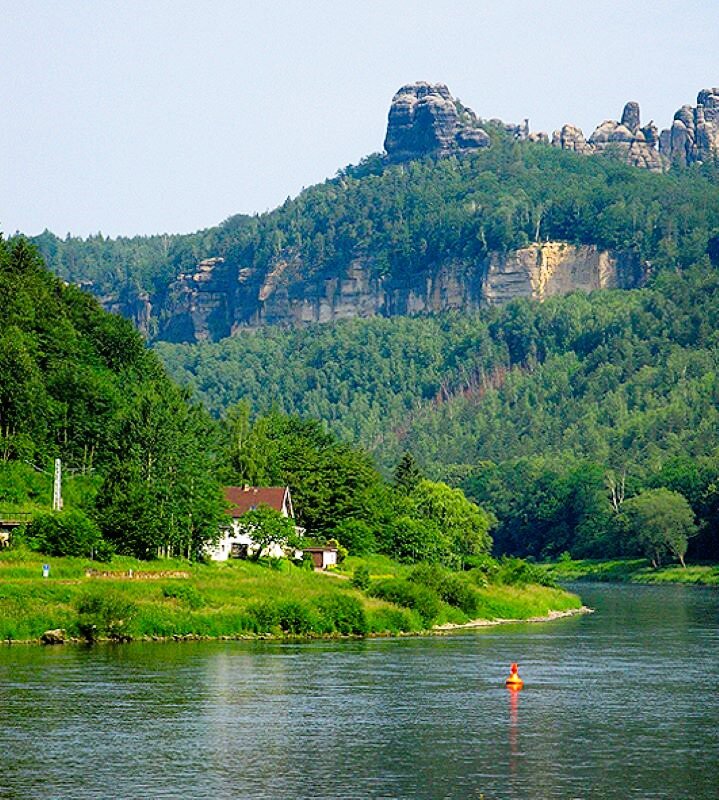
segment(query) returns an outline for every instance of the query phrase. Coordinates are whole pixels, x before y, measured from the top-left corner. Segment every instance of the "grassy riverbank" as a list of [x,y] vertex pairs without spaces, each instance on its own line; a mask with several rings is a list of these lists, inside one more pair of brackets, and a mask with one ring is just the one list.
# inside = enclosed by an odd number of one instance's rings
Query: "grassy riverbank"
[[[81,559],[47,558],[24,549],[0,554],[0,639],[6,641],[37,640],[45,630],[64,628],[68,637],[132,639],[147,637],[330,636],[417,633],[445,623],[463,624],[474,619],[528,619],[581,607],[579,598],[560,589],[536,585],[484,585],[480,575],[441,572],[443,585],[434,587],[418,582],[411,569],[385,558],[353,559],[338,575],[318,574],[281,561],[276,566],[238,561],[207,565],[178,561],[142,562],[127,558],[115,558],[108,566]],[[371,581],[362,589],[353,586],[351,576],[358,567],[365,567]],[[50,577],[42,578],[42,563],[50,564]]]
[[674,564],[654,569],[646,559],[586,560],[566,560],[537,566],[545,570],[556,581],[591,581],[658,584],[677,583],[710,586],[719,586],[719,565],[689,565],[685,568],[678,564]]

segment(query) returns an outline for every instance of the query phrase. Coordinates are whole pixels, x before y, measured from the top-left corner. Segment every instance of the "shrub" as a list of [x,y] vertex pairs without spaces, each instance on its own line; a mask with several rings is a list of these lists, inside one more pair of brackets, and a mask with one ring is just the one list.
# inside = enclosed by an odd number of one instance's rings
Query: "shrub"
[[496,582],[506,585],[523,586],[532,583],[547,586],[555,586],[556,583],[549,573],[542,569],[519,558],[503,556],[499,562],[499,567],[496,577]]
[[191,609],[195,610],[201,608],[205,603],[204,599],[196,587],[190,584],[177,582],[163,587],[163,597],[170,599],[175,599],[182,602]]
[[354,587],[364,591],[367,590],[370,585],[371,581],[370,571],[368,565],[360,565],[355,570],[351,579],[351,585]]
[[440,600],[437,594],[427,587],[401,579],[390,579],[372,583],[368,592],[373,596],[403,606],[410,608],[418,612],[427,626],[438,616],[440,609]]
[[86,640],[92,642],[99,638],[104,637],[116,640],[125,640],[131,638],[129,634],[129,626],[137,611],[136,607],[119,593],[111,591],[85,593],[77,599],[78,621],[78,631]]
[[450,605],[460,609],[469,616],[476,614],[478,607],[478,596],[476,590],[473,588],[464,580],[457,575],[449,574],[444,579],[440,587],[439,594],[442,600]]
[[346,635],[350,634],[363,635],[368,632],[367,620],[363,606],[357,598],[350,595],[339,594],[341,595],[325,595],[314,602],[324,622],[328,628],[328,632],[334,631]]
[[[35,516],[27,529],[27,537],[33,549],[54,556],[68,556],[93,557],[96,549],[102,540],[98,526],[81,510],[69,510],[60,512],[42,513]],[[107,551],[105,547],[102,551],[104,556]]]
[[421,564],[414,568],[408,577],[411,582],[420,584],[435,592],[442,600],[450,605],[460,609],[466,614],[471,615],[477,611],[478,599],[476,591],[460,576],[437,564]]
[[316,628],[316,619],[309,608],[299,601],[291,600],[283,601],[268,601],[252,605],[248,610],[250,616],[256,623],[258,632],[270,632],[278,628],[284,633],[303,635]]

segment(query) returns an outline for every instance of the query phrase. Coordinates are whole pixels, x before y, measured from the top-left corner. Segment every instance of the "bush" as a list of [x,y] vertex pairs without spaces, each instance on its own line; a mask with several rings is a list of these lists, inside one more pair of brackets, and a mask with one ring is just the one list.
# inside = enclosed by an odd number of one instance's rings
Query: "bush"
[[98,526],[84,513],[78,509],[59,512],[37,514],[27,528],[27,538],[33,549],[52,556],[71,556],[92,558],[98,549],[105,560],[113,554],[103,542]]
[[328,632],[336,632],[347,635],[351,634],[363,635],[368,632],[367,620],[363,606],[357,598],[350,595],[341,595],[327,595],[319,598],[315,603]]
[[478,608],[478,596],[476,590],[470,586],[467,582],[458,576],[450,574],[446,576],[441,585],[439,593],[442,600],[452,606],[458,608],[469,616],[475,615]]
[[496,582],[506,585],[520,586],[524,586],[530,583],[553,587],[557,584],[554,579],[544,570],[519,558],[503,556],[499,562],[499,568],[496,575]]
[[129,630],[130,623],[137,612],[136,607],[119,593],[111,591],[85,593],[77,599],[78,621],[78,631],[89,642],[105,637],[116,640],[125,640],[130,639]]
[[373,596],[417,611],[422,618],[425,625],[429,625],[438,616],[440,609],[440,600],[437,594],[427,587],[401,579],[390,579],[372,583],[368,592]]
[[170,599],[175,599],[183,603],[191,609],[195,610],[201,608],[205,603],[204,599],[196,587],[190,584],[176,582],[163,587],[163,597]]
[[371,581],[370,571],[368,565],[360,565],[355,570],[351,579],[351,584],[352,586],[361,590],[366,591],[370,585]]
[[268,601],[252,605],[248,610],[251,618],[255,621],[258,632],[271,632],[278,628],[282,633],[302,635],[308,633],[316,627],[316,619],[309,608],[299,601],[286,600],[284,601]]
[[460,576],[437,564],[421,564],[414,568],[408,578],[411,582],[420,584],[435,592],[442,600],[450,605],[460,609],[466,614],[471,616],[476,613],[478,605],[478,599],[476,591]]

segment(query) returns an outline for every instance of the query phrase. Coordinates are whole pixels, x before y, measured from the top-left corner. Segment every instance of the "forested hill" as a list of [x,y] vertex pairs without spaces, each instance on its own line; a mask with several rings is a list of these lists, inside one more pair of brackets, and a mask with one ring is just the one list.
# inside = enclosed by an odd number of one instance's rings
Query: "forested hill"
[[542,555],[570,552],[599,555],[622,550],[612,539],[612,492],[628,497],[656,486],[685,495],[704,527],[692,546],[704,557],[719,557],[719,271],[705,264],[682,271],[665,271],[644,289],[575,294],[538,304],[523,300],[481,314],[361,320],[297,330],[266,329],[212,344],[156,346],[172,375],[190,386],[216,414],[243,398],[259,413],[272,408],[322,419],[346,440],[363,443],[389,471],[404,451],[412,451],[426,475],[458,485],[500,519],[495,539],[501,550]]
[[212,468],[213,425],[202,409],[189,403],[187,395],[170,381],[157,357],[128,321],[103,311],[94,298],[48,273],[34,247],[19,237],[8,243],[0,239],[0,512],[48,506],[51,494],[40,473],[50,471],[53,459],[60,457],[73,494],[67,535],[71,540],[90,530],[81,550],[84,555],[100,546],[99,532],[86,514],[98,519],[107,546],[142,555],[161,553],[196,554],[214,533],[222,507]]
[[[697,263],[718,245],[719,196],[716,165],[708,162],[658,175],[605,158],[590,158],[531,141],[518,141],[499,128],[492,131],[492,147],[469,153],[389,165],[379,154],[343,171],[334,179],[308,189],[272,212],[252,217],[234,217],[215,228],[185,236],[158,236],[111,240],[99,236],[84,240],[43,235],[35,239],[53,272],[100,295],[105,307],[131,317],[149,337],[171,341],[218,340],[240,329],[272,323],[292,324],[368,315],[388,316],[455,309],[476,309],[516,297],[611,285],[633,286],[649,272]],[[567,245],[557,263],[540,264],[544,256],[537,244],[549,241]]]

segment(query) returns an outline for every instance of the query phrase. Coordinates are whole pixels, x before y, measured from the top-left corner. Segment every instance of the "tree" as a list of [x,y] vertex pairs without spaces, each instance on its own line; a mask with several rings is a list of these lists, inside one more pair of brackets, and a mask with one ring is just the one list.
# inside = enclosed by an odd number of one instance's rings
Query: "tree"
[[134,402],[125,412],[120,424],[112,466],[108,471],[96,499],[97,517],[104,534],[121,552],[142,558],[179,556],[190,558],[199,556],[207,543],[217,538],[222,514],[222,501],[211,459],[213,448],[212,426],[203,410],[189,405],[185,395],[166,380],[159,380],[142,387],[135,395]]
[[244,514],[240,519],[240,526],[252,539],[255,544],[255,548],[253,552],[253,559],[257,562],[263,553],[275,545],[285,547],[293,543],[295,535],[295,528],[292,520],[266,504],[261,504]]
[[661,565],[663,559],[667,557],[677,558],[683,566],[688,540],[696,531],[693,512],[688,502],[682,495],[664,488],[647,490],[624,502],[622,511],[626,534],[639,550],[645,554],[655,568]]
[[496,521],[492,515],[468,500],[460,489],[454,489],[445,484],[423,480],[416,487],[411,496],[416,516],[422,520],[434,523],[446,539],[450,550],[449,557],[454,556],[460,560],[469,555],[489,554],[492,542],[489,532]]
[[423,478],[422,474],[411,451],[405,451],[394,472],[394,484],[397,489],[407,495],[412,492]]

